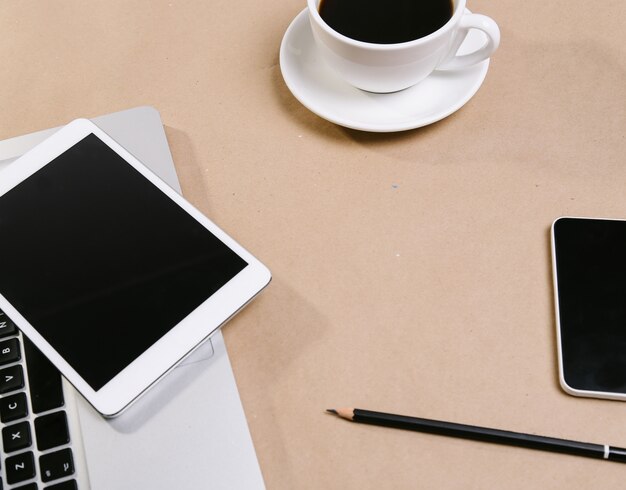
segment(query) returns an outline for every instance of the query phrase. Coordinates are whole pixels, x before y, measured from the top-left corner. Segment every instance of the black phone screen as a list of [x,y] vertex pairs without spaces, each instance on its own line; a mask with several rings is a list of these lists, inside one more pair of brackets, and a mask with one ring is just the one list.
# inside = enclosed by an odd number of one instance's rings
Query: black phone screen
[[626,393],[626,221],[582,218],[560,218],[554,223],[553,232],[557,295],[557,307],[559,322],[562,375],[568,386],[576,390],[615,393]]

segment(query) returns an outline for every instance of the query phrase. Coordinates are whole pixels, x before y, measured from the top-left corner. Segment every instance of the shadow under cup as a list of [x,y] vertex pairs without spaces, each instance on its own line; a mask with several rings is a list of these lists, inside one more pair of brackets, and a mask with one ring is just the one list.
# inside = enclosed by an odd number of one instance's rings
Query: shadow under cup
[[[386,93],[403,90],[420,82],[436,69],[458,69],[475,64],[488,58],[495,50],[499,43],[499,31],[496,23],[488,17],[471,13],[465,9],[466,0],[453,0],[452,15],[446,23],[434,32],[414,40],[394,43],[372,43],[351,38],[333,29],[321,16],[318,9],[320,2],[341,2],[341,0],[307,0],[309,18],[313,35],[320,55],[339,77],[355,87],[369,92]],[[470,29],[478,29],[483,31],[487,38],[486,44],[475,52],[458,57],[456,53]],[[387,3],[378,0],[381,10]]]

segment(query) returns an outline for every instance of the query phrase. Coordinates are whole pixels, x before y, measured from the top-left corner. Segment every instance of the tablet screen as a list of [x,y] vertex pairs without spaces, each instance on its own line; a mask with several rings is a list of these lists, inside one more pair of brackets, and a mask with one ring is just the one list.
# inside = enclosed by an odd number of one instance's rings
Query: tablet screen
[[156,187],[95,135],[91,134],[0,197],[0,292],[85,380],[94,390],[98,390],[249,264]]

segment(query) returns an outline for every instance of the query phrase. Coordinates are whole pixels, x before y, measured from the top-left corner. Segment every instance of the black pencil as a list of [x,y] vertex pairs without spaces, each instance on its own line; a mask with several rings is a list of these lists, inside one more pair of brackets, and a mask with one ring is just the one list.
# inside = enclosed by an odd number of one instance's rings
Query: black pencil
[[348,408],[328,409],[327,411],[349,420],[356,422],[455,437],[541,450],[608,460],[626,463],[626,449],[600,444],[587,443],[555,438],[468,425],[376,412],[367,410]]

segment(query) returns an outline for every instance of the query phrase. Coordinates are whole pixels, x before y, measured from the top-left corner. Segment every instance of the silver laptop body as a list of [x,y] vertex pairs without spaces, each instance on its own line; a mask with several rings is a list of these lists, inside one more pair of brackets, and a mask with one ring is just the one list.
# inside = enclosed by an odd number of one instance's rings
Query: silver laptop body
[[[106,420],[96,413],[64,379],[63,386],[73,459],[71,473],[45,483],[44,468],[36,468],[36,477],[8,486],[6,458],[0,466],[4,488],[15,488],[35,482],[41,488],[75,480],[79,489],[109,490],[138,489],[250,489],[265,488],[221,332],[218,332],[118,418]],[[91,119],[95,123],[180,193],[180,188],[160,117],[153,107],[141,107]],[[3,169],[28,150],[55,132],[58,128],[0,141],[0,180]],[[39,458],[52,451],[38,451],[34,440],[35,467],[42,463]],[[33,425],[34,415],[26,418]],[[0,423],[3,428],[14,425]],[[15,464],[19,457],[8,462]],[[58,466],[62,473],[65,465]]]

